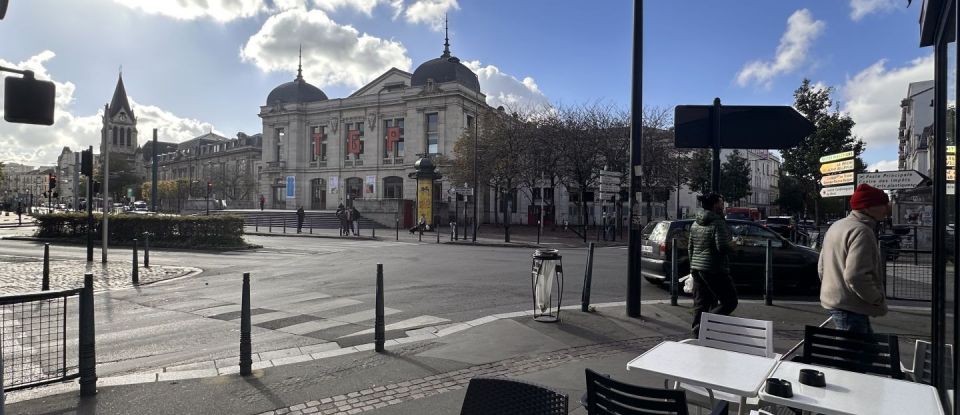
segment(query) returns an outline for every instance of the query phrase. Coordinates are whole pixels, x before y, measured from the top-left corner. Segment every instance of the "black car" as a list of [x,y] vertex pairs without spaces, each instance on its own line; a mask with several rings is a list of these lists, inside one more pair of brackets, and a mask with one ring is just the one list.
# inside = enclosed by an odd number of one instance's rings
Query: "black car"
[[[764,283],[765,248],[768,240],[772,241],[773,255],[774,287],[778,290],[784,289],[791,293],[802,292],[818,292],[820,283],[817,271],[818,254],[815,250],[794,244],[763,226],[752,222],[739,220],[727,221],[736,245],[730,257],[731,276],[737,285],[753,290],[762,290]],[[690,273],[687,246],[690,227],[694,220],[678,220],[676,221],[660,221],[650,225],[650,232],[642,240],[641,274],[650,282],[658,285],[667,282],[671,265],[671,241],[677,239],[678,268],[680,277]]]
[[772,216],[767,218],[766,223],[767,228],[779,234],[785,238],[791,238],[796,226],[794,219],[788,216]]

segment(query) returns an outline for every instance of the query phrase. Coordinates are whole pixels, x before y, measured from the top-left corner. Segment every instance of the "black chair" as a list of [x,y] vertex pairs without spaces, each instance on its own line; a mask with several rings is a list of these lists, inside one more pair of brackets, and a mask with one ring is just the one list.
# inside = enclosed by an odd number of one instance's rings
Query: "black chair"
[[[688,415],[688,408],[684,391],[680,390],[663,389],[642,387],[613,380],[607,375],[602,375],[590,369],[586,369],[587,392],[581,402],[586,408],[589,415],[605,415],[609,414],[624,415],[642,415],[646,414],[669,415]],[[710,415],[728,415],[729,402],[722,401],[713,408]]]
[[537,384],[511,379],[491,377],[475,377],[470,380],[461,410],[461,415],[486,415],[491,414],[514,415],[566,415],[568,411],[568,399],[567,395]]
[[825,366],[856,372],[888,376],[895,379],[905,379],[901,366],[898,339],[897,335],[883,334],[866,334],[815,326],[806,326],[804,338],[803,355],[792,359],[801,363]]

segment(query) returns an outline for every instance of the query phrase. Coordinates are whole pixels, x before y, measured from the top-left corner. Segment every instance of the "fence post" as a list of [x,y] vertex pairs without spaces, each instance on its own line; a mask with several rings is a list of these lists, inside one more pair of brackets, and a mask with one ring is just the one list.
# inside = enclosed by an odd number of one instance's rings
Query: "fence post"
[[241,308],[241,323],[240,346],[240,376],[247,376],[251,374],[252,359],[251,356],[252,349],[251,344],[251,325],[250,302],[250,273],[243,273]]
[[766,240],[765,255],[765,289],[764,294],[765,304],[769,306],[773,304],[773,278],[772,255],[772,240],[768,239]]
[[[882,264],[881,271],[881,276],[883,283],[884,295],[887,296],[887,269],[888,263],[887,259],[888,251],[886,246],[882,242],[878,242],[878,247],[880,254]],[[897,284],[894,282],[892,292],[889,296],[896,297],[896,292]]]
[[49,280],[50,276],[49,261],[49,250],[50,244],[45,242],[44,246],[43,263],[42,286],[42,291],[46,291],[49,290]]
[[149,232],[145,232],[144,235],[145,239],[144,252],[144,267],[149,269]]
[[384,352],[385,335],[384,312],[384,299],[383,266],[380,262],[377,265],[376,285],[375,336],[375,351],[379,353]]
[[[917,266],[918,264],[918,249],[919,251],[918,245],[917,226],[914,226],[913,233],[913,239],[914,261],[914,265]],[[956,233],[956,228],[955,231]]]
[[589,245],[585,271],[581,303],[581,312],[589,312],[590,297],[592,281],[593,258],[594,250],[594,242],[590,242]]
[[139,285],[138,264],[138,249],[137,245],[138,241],[135,237],[133,240],[132,261],[132,281],[134,285]]
[[79,352],[78,369],[80,377],[79,381],[81,398],[92,396],[97,393],[96,384],[97,380],[96,367],[95,324],[93,285],[93,273],[86,273],[84,277],[84,285],[79,298]]
[[670,302],[672,306],[678,306],[678,280],[679,268],[678,270],[677,238],[673,238],[671,241],[671,262],[670,285]]

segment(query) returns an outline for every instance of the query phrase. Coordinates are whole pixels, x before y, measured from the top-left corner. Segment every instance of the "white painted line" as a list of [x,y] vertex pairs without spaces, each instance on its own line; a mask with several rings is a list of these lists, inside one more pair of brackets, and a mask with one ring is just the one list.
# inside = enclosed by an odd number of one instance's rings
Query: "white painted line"
[[[269,312],[271,313],[266,313],[254,315],[251,316],[251,324],[254,325],[265,323],[275,320],[279,320],[279,319],[297,316],[297,314],[293,314],[284,312]],[[242,318],[238,318],[230,321],[234,322],[239,323]]]
[[230,304],[226,305],[213,307],[196,310],[191,313],[196,314],[206,317],[232,312],[241,311],[241,304]]
[[300,305],[296,305],[296,311],[302,314],[311,314],[335,309],[362,303],[362,301],[346,298],[334,298],[336,299],[327,300],[316,303],[312,303]]
[[[411,328],[439,324],[451,321],[450,320],[434,316],[424,315],[405,320],[385,326],[385,331],[408,329]],[[358,332],[339,337],[343,338],[374,333],[374,329],[367,329]]]

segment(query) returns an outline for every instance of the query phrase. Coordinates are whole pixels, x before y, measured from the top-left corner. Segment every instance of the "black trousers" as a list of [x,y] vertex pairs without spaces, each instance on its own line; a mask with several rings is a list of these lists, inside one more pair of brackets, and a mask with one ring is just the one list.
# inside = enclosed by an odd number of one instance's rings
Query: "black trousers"
[[714,314],[729,315],[735,310],[738,304],[738,298],[735,286],[728,273],[709,273],[704,271],[692,270],[692,276],[694,280],[693,294],[695,315],[692,326],[695,335],[699,330],[702,312],[706,312]]

